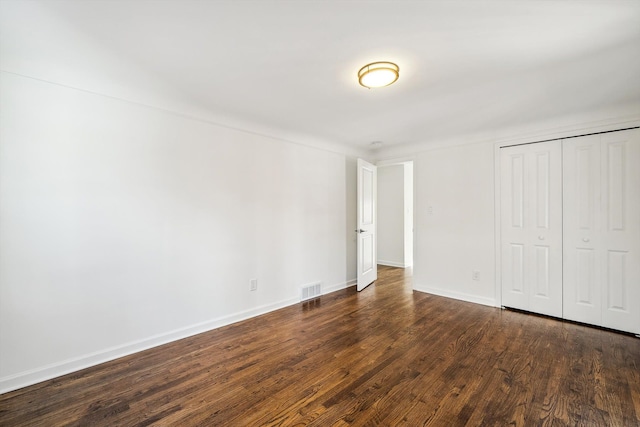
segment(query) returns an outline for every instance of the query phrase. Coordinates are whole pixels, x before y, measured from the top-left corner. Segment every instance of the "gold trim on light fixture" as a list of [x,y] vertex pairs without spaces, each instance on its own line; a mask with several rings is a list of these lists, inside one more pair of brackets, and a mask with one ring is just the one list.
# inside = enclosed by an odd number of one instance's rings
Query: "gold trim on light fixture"
[[368,88],[377,88],[389,86],[399,79],[399,67],[395,63],[389,62],[374,62],[364,66],[359,70],[358,75],[359,84]]

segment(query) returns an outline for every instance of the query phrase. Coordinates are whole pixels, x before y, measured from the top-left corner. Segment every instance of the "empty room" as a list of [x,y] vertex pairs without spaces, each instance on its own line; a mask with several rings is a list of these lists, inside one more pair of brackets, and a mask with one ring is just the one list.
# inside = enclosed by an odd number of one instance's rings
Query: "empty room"
[[0,426],[640,426],[640,0],[493,1],[395,0],[0,0]]

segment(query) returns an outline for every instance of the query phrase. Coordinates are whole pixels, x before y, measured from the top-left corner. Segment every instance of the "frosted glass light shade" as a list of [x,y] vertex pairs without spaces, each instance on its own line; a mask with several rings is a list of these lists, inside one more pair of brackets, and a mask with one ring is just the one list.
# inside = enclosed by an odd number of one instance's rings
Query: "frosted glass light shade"
[[361,68],[358,73],[359,84],[368,88],[377,88],[387,86],[395,82],[399,77],[399,68],[396,64],[389,62],[374,62]]

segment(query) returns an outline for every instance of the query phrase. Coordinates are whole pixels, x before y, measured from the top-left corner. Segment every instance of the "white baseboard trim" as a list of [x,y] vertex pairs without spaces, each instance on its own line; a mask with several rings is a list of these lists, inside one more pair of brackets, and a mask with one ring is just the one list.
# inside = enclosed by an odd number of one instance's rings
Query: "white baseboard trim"
[[[90,367],[175,341],[264,314],[283,308],[300,303],[300,299],[297,297],[265,305],[207,321],[119,346],[113,347],[31,370],[0,378],[0,394],[12,391]],[[355,285],[355,279],[343,283],[332,285],[324,289],[323,295]]]
[[352,279],[348,281],[343,283],[342,283],[329,286],[323,289],[322,294],[323,295],[327,294],[350,287],[356,285],[356,279]]
[[458,292],[437,288],[427,286],[423,286],[414,284],[413,289],[417,291],[436,295],[459,300],[493,307],[496,307],[496,301],[494,298],[490,298],[469,294]]
[[394,267],[405,268],[409,266],[403,263],[393,262],[395,261],[378,260],[377,263],[379,265],[389,266]]

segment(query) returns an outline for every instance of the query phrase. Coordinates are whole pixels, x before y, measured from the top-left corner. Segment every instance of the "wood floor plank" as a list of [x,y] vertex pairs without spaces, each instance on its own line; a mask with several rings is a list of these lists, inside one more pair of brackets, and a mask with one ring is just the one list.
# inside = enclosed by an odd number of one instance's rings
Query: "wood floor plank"
[[530,426],[640,426],[640,340],[632,336],[533,315],[477,305],[413,291],[409,270],[380,266],[378,282],[358,294],[353,287],[261,316],[168,344],[0,396],[0,426],[341,426]]

